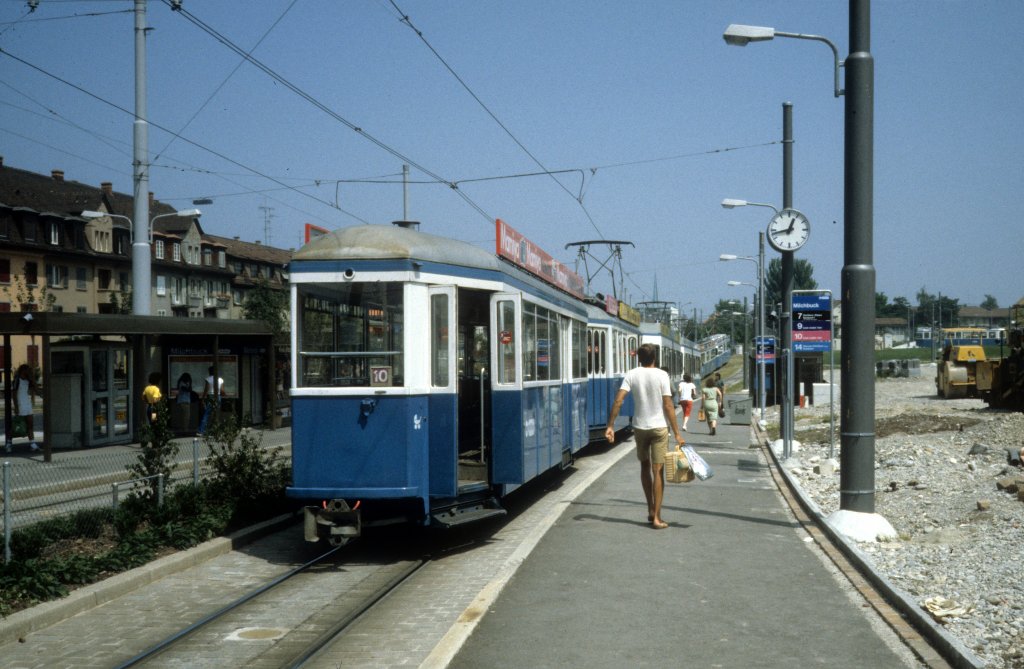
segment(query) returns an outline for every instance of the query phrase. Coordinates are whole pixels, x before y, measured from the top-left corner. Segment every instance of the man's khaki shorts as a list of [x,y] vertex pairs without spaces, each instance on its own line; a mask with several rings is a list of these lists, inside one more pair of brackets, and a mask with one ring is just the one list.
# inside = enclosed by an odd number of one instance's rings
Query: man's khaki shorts
[[637,456],[640,461],[650,461],[655,464],[664,464],[666,460],[669,429],[665,428],[645,429],[634,428],[634,434]]

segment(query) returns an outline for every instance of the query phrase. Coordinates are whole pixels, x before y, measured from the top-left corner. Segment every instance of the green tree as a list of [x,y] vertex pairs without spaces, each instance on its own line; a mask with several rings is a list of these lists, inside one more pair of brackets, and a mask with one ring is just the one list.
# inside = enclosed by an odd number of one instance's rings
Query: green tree
[[266,278],[259,278],[255,287],[246,294],[243,310],[244,318],[251,320],[261,320],[267,323],[274,334],[274,343],[279,346],[287,344],[290,340],[289,313],[289,301],[286,291],[272,287]]
[[13,276],[10,285],[3,288],[8,297],[9,301],[18,306],[20,311],[48,312],[52,310],[56,302],[56,296],[49,292],[46,285],[33,286],[28,284],[22,276]]
[[130,287],[126,287],[125,289],[119,292],[115,291],[110,293],[109,302],[112,307],[112,313],[116,314],[127,315],[132,313],[132,305],[133,295]]
[[986,294],[984,299],[980,305],[981,308],[989,310],[993,310],[998,308],[998,303],[996,298],[992,295]]
[[[781,258],[772,258],[769,264],[765,279],[766,306],[766,313],[770,313],[776,306],[782,302]],[[807,259],[794,259],[794,273],[793,290],[812,290],[819,286],[813,277],[813,266]]]
[[921,325],[930,324],[943,327],[950,327],[957,323],[960,306],[958,299],[954,299],[947,296],[929,294],[923,286],[917,293],[918,307],[916,314],[917,320]]

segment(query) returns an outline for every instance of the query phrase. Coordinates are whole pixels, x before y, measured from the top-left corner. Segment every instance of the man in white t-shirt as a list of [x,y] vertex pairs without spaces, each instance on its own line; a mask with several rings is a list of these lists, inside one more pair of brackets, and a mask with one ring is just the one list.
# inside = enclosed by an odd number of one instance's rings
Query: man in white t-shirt
[[668,426],[671,425],[677,444],[684,444],[676,419],[670,379],[667,373],[655,367],[656,359],[656,348],[650,344],[643,344],[637,351],[637,357],[641,366],[628,371],[618,391],[608,419],[605,435],[609,443],[614,443],[614,424],[626,395],[633,392],[634,403],[633,430],[641,468],[640,477],[648,507],[648,519],[656,530],[669,526],[660,517],[664,488],[663,472],[668,444]]

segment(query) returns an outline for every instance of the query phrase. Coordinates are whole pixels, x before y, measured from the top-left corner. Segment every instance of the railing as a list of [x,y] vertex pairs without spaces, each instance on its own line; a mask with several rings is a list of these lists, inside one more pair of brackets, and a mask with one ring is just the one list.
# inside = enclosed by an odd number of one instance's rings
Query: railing
[[[135,446],[125,449],[109,450],[104,447],[92,450],[56,450],[49,464],[38,458],[22,458],[8,456],[0,468],[2,483],[2,512],[5,562],[10,562],[10,544],[12,531],[38,522],[85,510],[107,507],[116,509],[122,491],[137,491],[147,484],[145,479],[125,479],[130,466],[138,463],[139,448]],[[179,451],[171,466],[171,475],[167,480],[158,482],[158,490],[190,481],[196,483],[212,473],[212,450],[209,444],[198,439],[191,439],[191,450],[186,440],[178,440]],[[262,445],[265,450],[279,449],[284,460],[291,462],[291,444]]]

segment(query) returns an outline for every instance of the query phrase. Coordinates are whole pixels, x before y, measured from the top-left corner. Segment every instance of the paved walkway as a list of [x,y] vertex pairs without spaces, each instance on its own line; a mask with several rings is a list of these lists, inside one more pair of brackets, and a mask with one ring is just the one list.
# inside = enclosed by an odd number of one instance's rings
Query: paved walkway
[[448,667],[666,667],[886,667],[917,666],[915,659],[873,615],[847,582],[810,544],[810,539],[789,512],[772,481],[763,451],[750,448],[750,427],[720,424],[716,437],[708,436],[706,427],[691,420],[688,442],[715,468],[713,479],[669,486],[662,513],[670,528],[655,531],[647,521],[635,456],[630,453],[572,502],[495,600]]

